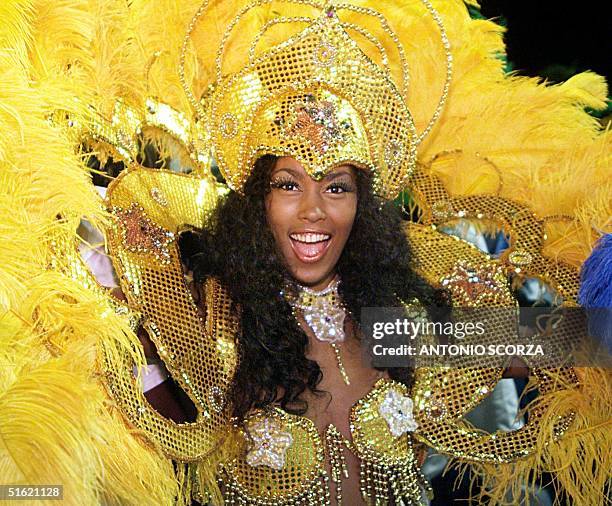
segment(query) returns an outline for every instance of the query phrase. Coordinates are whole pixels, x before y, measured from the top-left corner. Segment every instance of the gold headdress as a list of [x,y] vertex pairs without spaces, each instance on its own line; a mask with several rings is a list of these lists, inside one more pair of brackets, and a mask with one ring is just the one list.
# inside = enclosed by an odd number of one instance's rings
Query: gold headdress
[[[346,162],[368,170],[373,174],[375,192],[382,197],[392,199],[404,188],[416,162],[417,145],[425,134],[418,135],[403,95],[407,82],[407,67],[402,47],[382,16],[368,9],[347,5],[297,1],[289,3],[302,10],[308,5],[320,11],[316,17],[283,17],[276,14],[265,22],[253,39],[247,63],[242,69],[227,76],[223,75],[223,56],[234,27],[248,11],[271,3],[263,1],[247,5],[230,23],[218,49],[216,63],[217,81],[204,106],[194,100],[194,105],[209,127],[211,141],[219,167],[231,188],[240,192],[257,158],[264,154],[296,157],[312,177],[319,178],[335,166]],[[359,26],[341,19],[340,10],[379,18],[387,36],[396,44],[403,71],[401,86],[396,85],[389,67],[387,55],[382,42]],[[255,56],[255,50],[262,36],[275,24],[308,23],[305,29]],[[446,87],[428,130],[439,114],[444,102],[450,74],[449,46],[439,18],[428,1],[423,1],[440,27],[448,58]],[[348,33],[348,28],[365,37],[379,54],[380,66]],[[189,37],[197,20],[203,12],[202,8],[190,26]]]

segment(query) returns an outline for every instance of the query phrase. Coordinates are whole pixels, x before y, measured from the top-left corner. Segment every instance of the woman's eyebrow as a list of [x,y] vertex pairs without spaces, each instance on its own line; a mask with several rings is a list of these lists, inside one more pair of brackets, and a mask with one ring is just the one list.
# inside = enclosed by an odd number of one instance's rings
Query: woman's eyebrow
[[327,174],[323,179],[328,181],[331,180],[336,179],[342,176],[347,176],[352,177],[351,173],[345,170],[341,170],[341,171],[332,172]]
[[288,173],[299,180],[300,176],[299,172],[294,169],[286,167],[284,167],[274,171],[271,176],[273,177],[277,175],[278,175],[279,172],[283,172],[284,171]]

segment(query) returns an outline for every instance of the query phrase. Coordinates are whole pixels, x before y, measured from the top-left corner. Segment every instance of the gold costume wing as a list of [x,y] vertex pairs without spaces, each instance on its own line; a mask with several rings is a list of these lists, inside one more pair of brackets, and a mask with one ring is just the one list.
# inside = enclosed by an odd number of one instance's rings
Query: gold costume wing
[[[564,150],[556,146],[559,159],[542,151],[552,150],[552,138],[522,137],[534,147],[514,147],[510,141],[501,149],[492,138],[474,151],[457,147],[426,156],[409,182],[412,210],[419,213],[419,225],[409,225],[407,232],[416,253],[422,275],[433,285],[449,289],[454,303],[466,307],[513,307],[518,291],[527,280],[536,280],[553,298],[553,304],[563,308],[577,307],[580,267],[599,231],[609,229],[609,196],[609,182],[602,179],[609,162],[609,132],[596,133],[594,121],[583,117],[585,128],[592,121],[592,135],[568,141]],[[500,503],[510,497],[520,497],[522,486],[540,472],[552,473],[555,482],[579,504],[604,504],[603,492],[610,464],[609,455],[597,450],[602,441],[609,440],[612,406],[607,398],[612,379],[607,368],[563,366],[559,357],[552,368],[532,368],[528,390],[537,390],[539,396],[529,404],[526,424],[513,431],[487,434],[469,424],[465,416],[491,393],[507,363],[490,363],[498,369],[425,368],[418,371],[413,391],[421,425],[417,437],[439,451],[453,457],[476,470],[483,483],[480,499]],[[558,87],[548,106],[553,109],[596,103],[597,77],[587,74],[574,78],[574,83],[589,89],[569,91],[570,82]],[[496,259],[456,236],[438,232],[447,229],[464,230],[471,227],[481,233],[504,234],[509,244]],[[497,336],[488,336],[493,342],[504,343],[519,330],[517,320],[497,321]],[[569,182],[575,170],[597,182],[588,196]],[[469,277],[494,280],[495,288],[484,294],[473,291]],[[568,323],[554,335],[560,340],[577,338],[576,330]],[[449,127],[456,119],[447,110]],[[521,79],[517,84],[524,87],[528,80]],[[583,161],[592,161],[593,166],[582,166]],[[549,194],[552,184],[559,193]],[[503,114],[492,121],[503,120]],[[584,158],[575,157],[578,150]]]
[[[102,369],[110,395],[132,424],[146,435],[169,459],[188,464],[188,472],[197,475],[202,488],[215,490],[215,470],[223,452],[229,453],[232,446],[231,413],[226,399],[238,362],[237,351],[234,339],[238,323],[232,315],[230,299],[221,286],[211,278],[203,287],[204,298],[199,307],[193,299],[181,262],[178,247],[179,234],[185,229],[205,227],[209,213],[217,203],[220,191],[214,181],[183,174],[135,167],[126,171],[113,182],[107,194],[107,204],[115,219],[107,234],[109,252],[130,307],[138,311],[142,325],[171,375],[195,405],[198,419],[191,423],[176,423],[159,414],[144,398],[142,388],[133,372],[133,362],[126,352],[120,361],[102,351]],[[194,496],[201,497],[202,493],[192,490]]]

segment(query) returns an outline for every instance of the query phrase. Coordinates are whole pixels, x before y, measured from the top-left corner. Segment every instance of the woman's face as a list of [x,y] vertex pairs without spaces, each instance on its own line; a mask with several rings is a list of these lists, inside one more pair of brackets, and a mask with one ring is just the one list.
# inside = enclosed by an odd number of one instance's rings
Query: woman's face
[[355,169],[349,165],[342,165],[335,168],[319,181],[312,179],[296,159],[289,157],[281,157],[276,160],[270,176],[271,191],[266,195],[265,201],[267,220],[285,264],[293,278],[299,283],[317,290],[325,288],[334,276],[336,265],[351,231],[357,208],[357,190]]

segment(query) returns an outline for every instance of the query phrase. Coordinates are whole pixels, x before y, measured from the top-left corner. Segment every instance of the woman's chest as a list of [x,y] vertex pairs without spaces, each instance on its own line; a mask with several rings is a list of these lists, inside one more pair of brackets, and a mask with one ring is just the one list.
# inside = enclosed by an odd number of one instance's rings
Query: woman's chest
[[224,482],[230,503],[306,505],[365,504],[396,504],[401,500],[408,504],[421,502],[422,482],[413,450],[411,431],[415,430],[408,390],[404,385],[391,381],[383,372],[372,369],[364,359],[359,340],[355,336],[350,322],[346,322],[344,341],[332,343],[316,339],[310,328],[301,325],[309,339],[305,358],[316,362],[321,371],[321,376],[314,392],[306,391],[300,397],[307,402],[307,409],[303,416],[292,415],[275,406],[250,413],[240,430],[238,456],[224,466]]
[[[400,500],[407,504],[420,504],[424,483],[418,469],[411,432],[415,429],[407,389],[401,384],[382,378],[346,412],[332,396],[330,403],[339,406],[314,415],[314,419],[289,414],[279,408],[255,411],[246,419],[238,439],[240,446],[237,457],[226,464],[221,478],[229,503],[295,505],[371,504],[398,504]],[[346,435],[334,423],[323,427],[327,420],[335,420],[347,424],[351,422]]]
[[373,389],[374,385],[385,374],[371,368],[363,361],[358,342],[354,341],[339,343],[332,347],[329,343],[311,342],[308,358],[316,361],[321,369],[322,378],[317,388],[324,393],[317,395],[310,392],[304,396],[309,406],[305,415],[313,422],[323,442],[325,458],[324,467],[328,475],[337,478],[329,481],[329,491],[332,506],[337,503],[337,498],[341,496],[346,504],[358,505],[364,504],[360,488],[360,475],[361,461],[352,449],[351,420],[351,409]]
[[310,339],[307,355],[308,359],[316,361],[321,370],[322,376],[317,388],[318,392],[304,392],[304,399],[309,403],[305,416],[313,422],[319,433],[323,434],[330,424],[335,426],[345,438],[350,439],[350,412],[354,405],[371,391],[376,381],[383,377],[387,377],[386,373],[371,368],[363,359],[360,345],[357,339],[351,338],[341,343],[331,344]]

